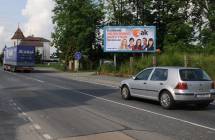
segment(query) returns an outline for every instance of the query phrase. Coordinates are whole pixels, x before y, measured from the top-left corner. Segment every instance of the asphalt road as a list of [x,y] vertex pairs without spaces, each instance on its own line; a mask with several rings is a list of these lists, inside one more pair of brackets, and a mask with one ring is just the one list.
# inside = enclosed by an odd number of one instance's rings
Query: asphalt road
[[137,98],[129,101],[122,100],[120,94],[119,89],[107,85],[107,86],[86,82],[77,81],[55,75],[55,73],[50,74],[48,71],[29,73],[15,73],[5,72],[1,70],[0,73],[1,80],[0,81],[0,140],[29,139],[51,139],[68,140],[73,138],[83,136],[113,133],[119,133],[130,138],[141,140],[145,139],[160,140],[174,139],[181,140],[214,140],[215,134],[215,105],[211,104],[208,109],[200,110],[192,106],[179,106],[172,110],[163,110],[158,103]]

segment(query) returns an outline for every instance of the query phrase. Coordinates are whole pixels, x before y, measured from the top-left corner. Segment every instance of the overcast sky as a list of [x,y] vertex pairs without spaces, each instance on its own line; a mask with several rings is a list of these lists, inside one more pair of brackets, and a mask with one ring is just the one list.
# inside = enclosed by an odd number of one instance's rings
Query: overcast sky
[[40,36],[45,38],[50,39],[51,33],[53,29],[52,19],[51,18],[53,14],[52,11],[54,4],[53,0],[0,0],[0,50],[3,50],[2,49],[5,45],[9,46],[13,45],[10,39],[16,30],[19,24],[25,36],[33,35],[36,36]]

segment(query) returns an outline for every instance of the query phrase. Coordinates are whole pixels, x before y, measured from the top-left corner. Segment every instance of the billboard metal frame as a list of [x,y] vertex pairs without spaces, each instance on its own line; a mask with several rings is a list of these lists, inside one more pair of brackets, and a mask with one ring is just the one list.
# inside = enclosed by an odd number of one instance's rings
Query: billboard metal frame
[[[103,27],[104,37],[104,46],[103,50],[104,49],[103,51],[107,53],[155,53],[156,51],[157,43],[156,30],[156,26],[105,26]],[[154,50],[150,51],[140,50],[135,51],[137,50],[130,51],[126,50],[114,51],[107,51],[106,47],[107,43],[106,41],[107,35],[106,37],[107,28],[131,28],[129,29],[138,28],[149,28],[154,30],[155,31],[154,34]]]

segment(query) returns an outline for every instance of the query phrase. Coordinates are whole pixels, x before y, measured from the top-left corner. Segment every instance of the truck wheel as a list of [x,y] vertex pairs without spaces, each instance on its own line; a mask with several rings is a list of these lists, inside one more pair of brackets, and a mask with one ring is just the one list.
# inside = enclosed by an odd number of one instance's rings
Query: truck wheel
[[5,72],[6,71],[8,71],[8,66],[6,64],[4,67]]
[[7,66],[7,70],[11,72],[12,71],[11,66]]
[[3,69],[5,72],[6,70],[6,66],[4,64]]
[[31,70],[28,70],[27,73],[31,73]]
[[14,72],[16,72],[16,67],[11,67],[11,71]]

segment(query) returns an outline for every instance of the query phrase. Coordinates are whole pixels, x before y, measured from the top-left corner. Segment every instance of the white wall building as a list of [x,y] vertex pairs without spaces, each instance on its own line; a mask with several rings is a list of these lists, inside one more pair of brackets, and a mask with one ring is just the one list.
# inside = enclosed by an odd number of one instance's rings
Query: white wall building
[[43,57],[41,58],[43,61],[47,61],[50,60],[50,41],[44,38],[40,37],[34,37],[33,35],[31,36],[25,37],[23,34],[23,33],[19,27],[18,27],[17,31],[15,33],[12,38],[11,38],[15,46],[16,45],[23,45],[27,47],[28,46],[33,46],[35,47],[35,51],[40,53],[39,54]]
[[42,58],[41,59],[46,61],[49,60],[50,60],[50,41],[46,39],[39,37],[29,36],[27,37],[21,41],[20,45],[31,46],[35,46],[35,50],[37,53],[38,51],[40,55],[41,53]]

